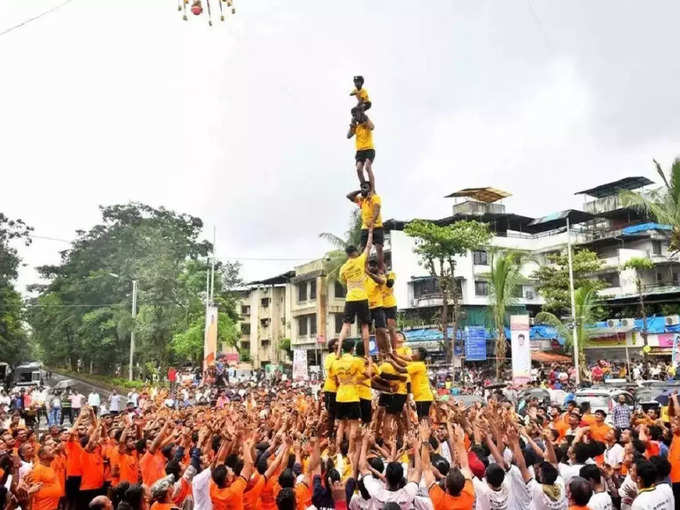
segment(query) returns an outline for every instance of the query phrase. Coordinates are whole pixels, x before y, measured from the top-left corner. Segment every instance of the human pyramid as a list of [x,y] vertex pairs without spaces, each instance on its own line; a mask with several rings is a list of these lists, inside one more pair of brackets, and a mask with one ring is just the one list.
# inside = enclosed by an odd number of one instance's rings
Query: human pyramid
[[[340,269],[340,279],[346,283],[347,289],[342,329],[337,343],[331,342],[329,346],[330,353],[325,360],[326,382],[324,387],[326,408],[329,416],[329,431],[333,433],[335,417],[339,420],[336,440],[339,444],[347,434],[351,443],[360,420],[366,425],[373,423],[383,424],[386,430],[393,430],[394,421],[399,422],[408,395],[407,383],[411,383],[411,371],[422,368],[424,373],[422,386],[428,386],[417,410],[419,418],[427,418],[432,397],[424,366],[426,354],[423,349],[413,353],[403,343],[403,335],[397,332],[396,323],[397,303],[393,291],[396,275],[386,268],[383,249],[384,235],[381,213],[382,201],[376,191],[375,178],[372,167],[375,155],[372,133],[375,127],[366,112],[372,105],[362,76],[355,76],[352,94],[358,102],[351,110],[352,117],[346,138],[355,137],[355,160],[360,189],[347,194],[347,198],[361,209],[362,226],[360,247],[350,245],[345,248],[348,259]],[[369,344],[370,328],[374,329],[378,353],[378,366],[373,364]],[[378,421],[372,419],[372,388],[380,392]],[[356,319],[359,323],[362,341],[357,343],[348,338],[351,326]],[[376,255],[370,256],[374,246]]]

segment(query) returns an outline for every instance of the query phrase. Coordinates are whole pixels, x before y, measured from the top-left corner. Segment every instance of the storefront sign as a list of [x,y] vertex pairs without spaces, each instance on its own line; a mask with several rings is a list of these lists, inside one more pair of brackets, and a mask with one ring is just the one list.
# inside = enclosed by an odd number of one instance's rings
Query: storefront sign
[[487,359],[486,329],[483,327],[471,326],[465,328],[466,337],[465,342],[465,357],[467,361],[482,361]]

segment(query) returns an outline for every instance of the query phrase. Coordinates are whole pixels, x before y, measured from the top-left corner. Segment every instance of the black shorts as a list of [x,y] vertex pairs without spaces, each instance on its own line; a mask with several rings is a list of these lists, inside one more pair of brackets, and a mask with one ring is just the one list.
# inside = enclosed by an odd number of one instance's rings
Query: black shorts
[[433,401],[418,401],[416,402],[416,406],[417,414],[419,419],[426,418],[429,416],[429,412],[432,402]]
[[374,324],[375,328],[386,328],[386,321],[384,309],[381,306],[376,308],[370,309],[370,314],[371,322]]
[[381,408],[382,407],[386,408],[390,406],[392,394],[388,393],[381,393],[379,397],[378,404]]
[[65,492],[66,498],[70,501],[75,501],[80,491],[81,480],[81,476],[71,476],[67,478],[65,484]]
[[361,419],[361,408],[359,402],[336,402],[335,406],[336,408],[336,418],[339,420],[357,420]]
[[360,403],[361,419],[364,424],[368,424],[371,422],[372,414],[372,401],[368,399],[360,399]]
[[392,319],[392,320],[396,320],[397,309],[396,305],[392,307],[383,307],[384,312],[386,321],[387,320]]
[[324,392],[324,397],[325,407],[331,419],[335,419],[336,408],[335,410],[336,404],[336,392]]
[[[373,244],[376,245],[380,245],[380,246],[384,245],[384,231],[382,227],[378,227],[373,229]],[[367,229],[362,229],[361,234],[361,244],[362,250],[366,246],[368,238],[368,234],[369,230]]]
[[364,150],[359,150],[356,152],[355,159],[358,162],[363,162],[367,160],[373,162],[375,158],[375,150],[373,149],[366,149]]
[[360,301],[345,301],[343,322],[350,324],[354,323],[357,317],[360,325],[371,325],[371,319],[369,311],[368,300],[364,300]]
[[390,400],[389,404],[386,408],[386,413],[394,415],[398,415],[402,413],[404,405],[406,401],[407,395],[403,394],[392,394]]

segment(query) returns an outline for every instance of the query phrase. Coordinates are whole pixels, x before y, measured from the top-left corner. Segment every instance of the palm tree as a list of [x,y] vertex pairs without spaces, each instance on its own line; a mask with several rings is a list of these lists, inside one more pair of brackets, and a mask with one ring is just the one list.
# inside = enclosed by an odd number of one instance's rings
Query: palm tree
[[492,251],[490,260],[491,272],[486,275],[490,288],[489,297],[491,305],[490,310],[497,333],[496,350],[496,377],[500,380],[505,360],[507,347],[504,327],[507,307],[516,301],[515,294],[517,288],[524,279],[520,271],[523,257],[523,253],[511,251],[496,253]]
[[[597,294],[596,290],[586,287],[580,287],[574,291],[574,298],[576,322],[575,326],[577,335],[579,364],[583,373],[585,365],[584,345],[590,336],[590,330],[587,326],[593,324],[597,318]],[[558,317],[551,313],[547,312],[539,312],[535,318],[535,323],[549,325],[556,328],[558,336],[565,339],[565,350],[568,352],[573,352],[572,333],[568,325],[562,322]]]
[[672,229],[671,238],[669,243],[671,251],[676,252],[680,251],[680,158],[675,158],[668,178],[657,161],[653,160],[657,171],[664,183],[664,187],[645,194],[627,191],[621,193],[622,204],[627,206],[632,205],[652,215],[658,222],[670,225]]
[[325,254],[323,265],[326,282],[340,281],[339,274],[340,269],[347,259],[345,248],[350,245],[359,247],[361,240],[361,229],[362,221],[359,208],[352,211],[349,224],[349,228],[345,233],[345,239],[332,233],[320,233],[319,237],[329,242],[335,248]]

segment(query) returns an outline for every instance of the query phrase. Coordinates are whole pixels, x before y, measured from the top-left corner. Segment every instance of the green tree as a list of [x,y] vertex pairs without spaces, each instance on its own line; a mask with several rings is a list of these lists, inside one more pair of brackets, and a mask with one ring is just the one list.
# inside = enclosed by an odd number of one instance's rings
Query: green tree
[[[644,342],[644,346],[648,346],[647,317],[644,298],[645,284],[642,278],[642,271],[646,270],[650,270],[654,268],[654,264],[649,258],[637,257],[632,257],[624,263],[623,268],[625,270],[633,270],[635,275],[636,290],[637,290],[639,301],[639,309],[643,322],[643,326],[641,334]],[[646,357],[646,350],[643,350],[643,353]]]
[[[34,287],[40,294],[31,304],[28,317],[37,343],[48,363],[77,365],[79,359],[84,366],[92,365],[100,372],[112,372],[115,366],[128,360],[130,331],[134,328],[136,336],[135,358],[141,367],[150,363],[163,367],[172,361],[199,360],[198,345],[202,349],[205,311],[207,259],[212,247],[207,241],[200,240],[203,224],[199,218],[137,203],[101,207],[102,222],[86,231],[80,231],[69,249],[63,252],[60,264],[38,268],[41,274],[50,283]],[[220,312],[218,319],[219,340],[232,344],[237,336],[235,325],[238,318],[232,289],[238,285],[238,264],[216,262],[214,300]],[[132,279],[138,281],[138,314],[133,324],[130,313],[131,297],[130,292]]]
[[676,158],[667,177],[657,160],[653,160],[657,171],[665,186],[650,192],[642,193],[627,191],[621,193],[622,203],[627,206],[633,206],[653,216],[658,222],[670,225],[672,229],[669,245],[671,251],[676,252],[680,251],[680,158]]
[[[559,317],[569,316],[571,308],[570,304],[568,259],[566,250],[558,254],[548,255],[548,264],[542,265],[533,273],[532,278],[537,280],[537,288],[546,301],[542,309]],[[589,288],[597,291],[606,285],[592,275],[601,268],[603,263],[596,253],[587,249],[574,250],[572,260],[574,283],[574,288]]]
[[[454,340],[456,336],[457,322],[460,316],[460,298],[454,276],[456,264],[455,257],[463,255],[472,250],[480,249],[489,242],[491,235],[487,225],[476,221],[461,221],[445,226],[441,226],[429,221],[415,220],[404,226],[405,233],[415,239],[415,245],[414,252],[420,257],[420,262],[426,269],[432,277],[437,279],[442,296],[442,302],[440,320],[444,344],[448,344],[448,325],[452,323]],[[449,299],[452,300],[454,309],[452,321],[449,320]],[[447,357],[452,358],[454,348],[451,347]],[[451,341],[452,347],[456,341]]]
[[578,351],[579,362],[582,374],[585,373],[585,365],[584,345],[590,337],[590,329],[587,327],[598,320],[597,291],[590,286],[577,288],[574,293],[576,324],[570,324],[570,322],[560,320],[555,314],[544,311],[538,313],[535,318],[535,323],[540,324],[546,324],[555,327],[559,336],[565,339],[565,350],[570,353],[573,352],[573,340],[570,328],[575,327],[577,335]]
[[524,254],[512,251],[504,252],[491,251],[490,266],[491,270],[487,277],[490,288],[489,300],[491,305],[490,310],[497,333],[496,350],[496,378],[501,379],[505,361],[507,346],[504,327],[505,323],[507,307],[516,302],[515,294],[516,290],[525,278],[520,271]]
[[18,275],[18,268],[21,262],[18,252],[13,244],[22,243],[27,246],[31,243],[30,233],[33,229],[20,219],[12,220],[0,212],[0,360],[12,364],[30,357],[31,349],[24,323],[24,309],[21,296],[15,288],[15,281]]

